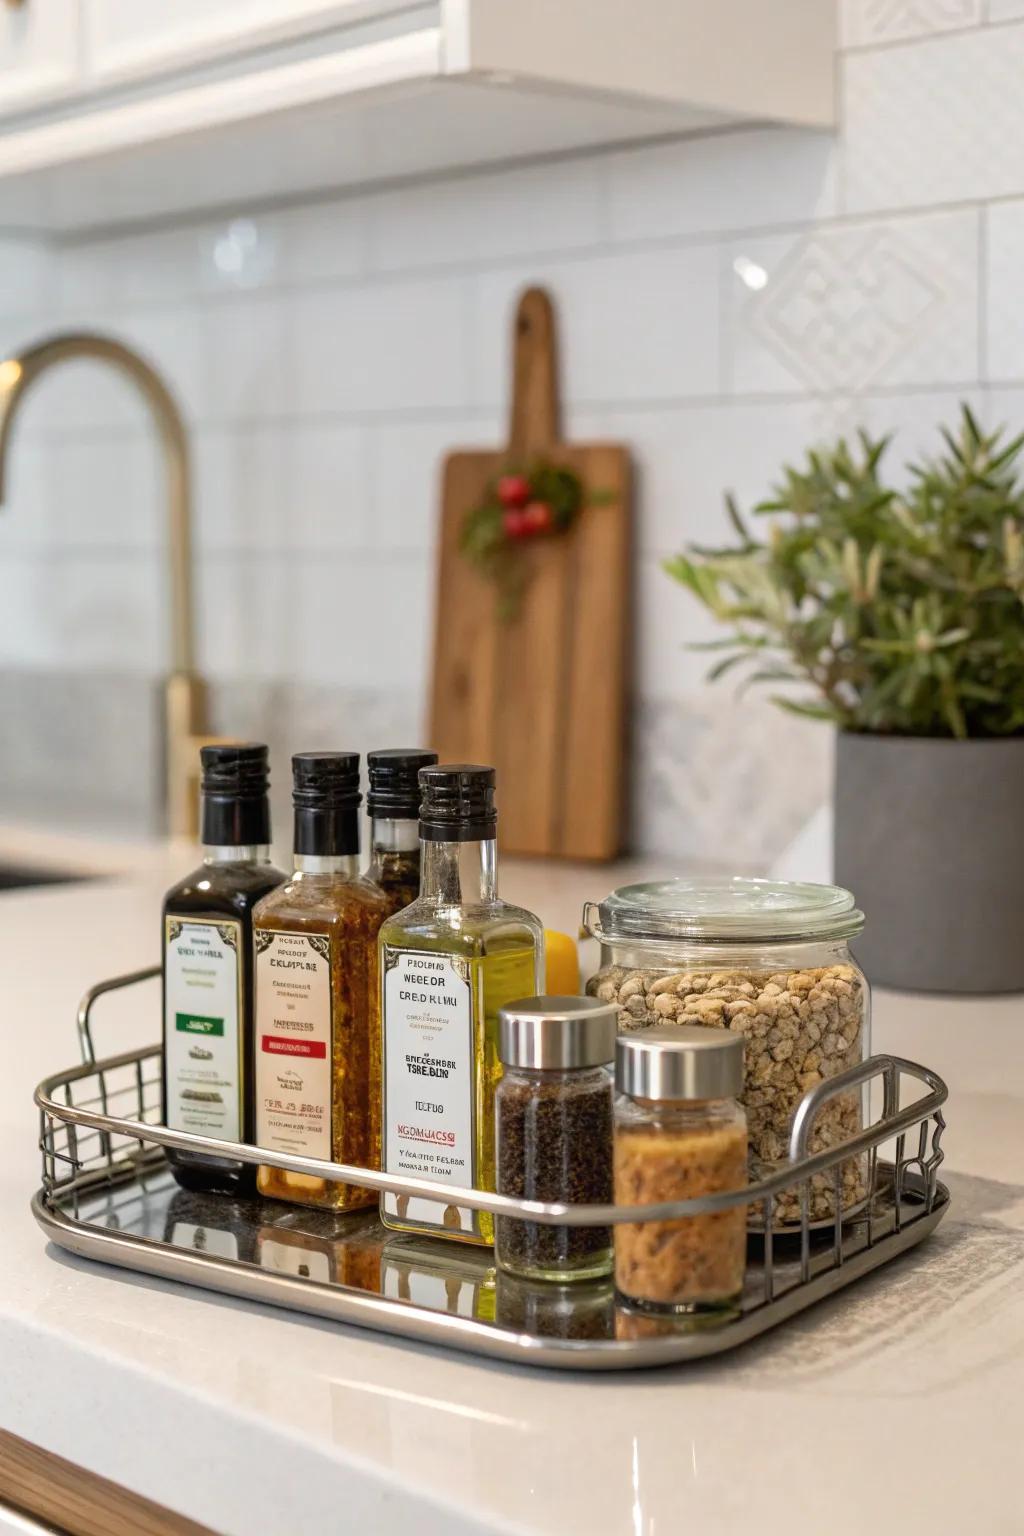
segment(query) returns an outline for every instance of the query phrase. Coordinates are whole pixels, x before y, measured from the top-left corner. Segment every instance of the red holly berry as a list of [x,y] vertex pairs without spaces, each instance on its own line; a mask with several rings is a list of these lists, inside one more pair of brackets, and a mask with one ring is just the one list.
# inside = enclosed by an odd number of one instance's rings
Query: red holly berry
[[553,527],[553,516],[551,508],[547,503],[539,501],[532,501],[526,505],[521,514],[526,532],[531,535],[546,533]]
[[528,479],[521,475],[508,475],[500,478],[497,487],[498,498],[503,507],[510,509],[520,509],[524,507],[530,498],[530,485]]
[[514,539],[519,539],[528,536],[529,531],[526,525],[524,511],[514,508],[508,508],[503,513],[502,520],[504,531],[507,537]]

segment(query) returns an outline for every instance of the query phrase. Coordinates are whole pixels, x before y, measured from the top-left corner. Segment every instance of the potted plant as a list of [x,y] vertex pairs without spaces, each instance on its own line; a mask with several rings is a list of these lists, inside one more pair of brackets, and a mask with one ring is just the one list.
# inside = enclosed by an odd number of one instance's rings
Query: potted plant
[[667,563],[667,569],[732,630],[708,647],[724,651],[710,677],[746,668],[749,681],[783,685],[775,700],[787,710],[831,722],[838,728],[835,791],[835,877],[855,893],[869,920],[858,953],[870,976],[881,984],[922,990],[985,992],[1024,990],[1024,494],[1018,461],[1024,439],[985,433],[965,406],[957,434],[945,432],[942,456],[910,467],[906,490],[887,485],[881,469],[887,442],[860,433],[857,445],[810,453],[804,468],[785,468],[779,488],[754,511],[770,521],[762,538],[727,501],[737,540],[727,549],[694,548]]

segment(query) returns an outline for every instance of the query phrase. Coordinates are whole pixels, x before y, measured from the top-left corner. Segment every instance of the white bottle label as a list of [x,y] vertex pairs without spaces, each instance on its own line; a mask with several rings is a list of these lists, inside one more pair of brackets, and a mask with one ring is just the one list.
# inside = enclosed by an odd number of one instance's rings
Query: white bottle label
[[330,938],[320,935],[255,930],[256,1021],[256,1142],[262,1148],[328,1160],[332,1157],[332,1036]]
[[242,924],[232,919],[196,919],[168,916],[165,921],[165,1018],[164,1022],[167,1126],[232,1142],[241,1140],[244,1066],[240,1021],[243,1016],[241,948]]
[[[474,1186],[475,1087],[472,988],[463,968],[466,963],[442,953],[386,949],[383,956],[384,1080],[384,1116],[383,1161],[385,1170],[449,1181],[454,1188]],[[384,1214],[418,1227],[473,1232],[478,1228],[473,1211],[424,1199],[385,1194]]]

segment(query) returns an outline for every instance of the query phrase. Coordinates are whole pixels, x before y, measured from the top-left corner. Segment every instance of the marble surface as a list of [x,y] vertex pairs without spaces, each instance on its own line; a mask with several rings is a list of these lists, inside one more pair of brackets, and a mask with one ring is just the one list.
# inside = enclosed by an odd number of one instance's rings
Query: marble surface
[[[0,1424],[231,1536],[279,1536],[284,1529],[443,1532],[666,1536],[681,1529],[842,1536],[977,1529],[997,1535],[1020,1530],[1017,1462],[1024,1365],[1024,999],[952,999],[877,995],[874,1046],[927,1061],[950,1080],[947,1176],[956,1202],[944,1225],[919,1253],[735,1355],[667,1372],[574,1378],[482,1363],[92,1265],[46,1246],[27,1209],[39,1176],[32,1088],[42,1076],[76,1060],[75,1004],[93,980],[155,961],[160,893],[191,862],[188,849],[97,847],[95,884],[0,895],[0,999],[9,1067],[0,1078]],[[570,926],[584,897],[601,896],[621,872],[510,863],[501,882],[507,895],[536,909],[549,926]],[[111,1052],[156,1037],[158,1001],[153,984],[148,1015],[130,997],[113,998],[97,1018],[98,1049]],[[18,837],[0,829],[0,860],[12,860]]]

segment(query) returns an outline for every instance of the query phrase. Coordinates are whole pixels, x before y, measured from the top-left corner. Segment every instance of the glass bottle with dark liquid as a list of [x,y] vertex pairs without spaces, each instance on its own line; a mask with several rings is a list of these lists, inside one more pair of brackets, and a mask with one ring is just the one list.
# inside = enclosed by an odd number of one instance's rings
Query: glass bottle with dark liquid
[[[163,907],[163,1120],[171,1128],[229,1141],[254,1141],[252,910],[256,903],[286,877],[270,863],[270,826],[267,746],[261,744],[208,745],[201,749],[203,864],[168,892]],[[224,1158],[169,1148],[167,1155],[176,1180],[187,1190],[239,1193],[254,1187],[255,1167]]]
[[418,775],[420,769],[437,763],[437,754],[420,749],[397,748],[370,752],[367,757],[368,773],[367,810],[371,819],[371,861],[365,876],[383,889],[388,899],[388,916],[396,913],[419,898],[421,860],[418,822],[420,798]]

